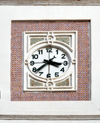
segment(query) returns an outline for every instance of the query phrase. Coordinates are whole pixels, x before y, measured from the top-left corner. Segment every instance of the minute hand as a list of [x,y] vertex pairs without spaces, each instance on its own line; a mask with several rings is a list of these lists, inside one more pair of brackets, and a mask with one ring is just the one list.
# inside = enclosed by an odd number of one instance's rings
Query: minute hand
[[39,67],[36,71],[37,73],[39,71],[49,63],[49,61],[46,62],[46,63]]

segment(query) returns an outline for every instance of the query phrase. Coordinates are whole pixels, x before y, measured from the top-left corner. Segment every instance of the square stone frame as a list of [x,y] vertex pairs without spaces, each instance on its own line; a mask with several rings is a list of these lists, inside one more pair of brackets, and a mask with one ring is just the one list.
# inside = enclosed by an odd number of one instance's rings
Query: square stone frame
[[[0,69],[1,67],[0,76],[1,74],[0,81],[0,89],[1,93],[0,106],[0,112],[1,114],[0,119],[10,119],[14,120],[23,119],[23,118],[28,120],[33,119],[50,120],[54,119],[55,120],[86,120],[100,120],[100,76],[99,78],[100,70],[100,59],[99,55],[100,49],[100,40],[99,36],[100,30],[99,26],[100,24],[100,7],[94,6],[67,6],[69,7],[63,6],[32,6],[0,6],[0,37],[0,43],[3,45],[0,45],[1,60]],[[14,20],[90,20],[91,24],[91,54],[91,60],[90,64],[91,70],[91,101],[40,101],[42,102],[36,101],[20,101],[16,102],[16,101],[12,102],[10,98],[11,98],[10,87],[10,77],[11,47],[11,21]]]

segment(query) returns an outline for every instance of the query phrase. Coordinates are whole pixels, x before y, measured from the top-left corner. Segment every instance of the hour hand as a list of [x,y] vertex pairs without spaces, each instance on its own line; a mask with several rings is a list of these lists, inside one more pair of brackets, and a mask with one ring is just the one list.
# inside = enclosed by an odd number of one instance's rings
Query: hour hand
[[57,65],[61,65],[63,63],[59,63],[57,62],[52,61],[50,62]]
[[[59,67],[59,65],[63,64],[61,63],[55,62],[50,60],[49,64],[54,65],[54,66]],[[44,59],[44,62],[48,62],[48,60]]]

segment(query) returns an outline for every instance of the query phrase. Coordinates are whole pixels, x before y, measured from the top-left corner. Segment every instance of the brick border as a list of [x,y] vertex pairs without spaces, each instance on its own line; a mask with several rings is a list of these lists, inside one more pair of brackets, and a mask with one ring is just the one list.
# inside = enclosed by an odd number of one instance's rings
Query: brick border
[[[11,100],[14,101],[69,101],[67,100],[74,101],[78,101],[89,100],[89,95],[90,91],[89,84],[89,49],[90,51],[89,44],[89,21],[12,21],[11,34],[11,75]],[[22,80],[22,53],[23,55],[22,47],[23,49],[22,42],[22,32],[25,31],[57,31],[59,30],[61,31],[66,30],[66,31],[73,30],[77,30],[78,32],[78,90],[75,92],[27,92],[23,92],[22,85],[23,85]]]

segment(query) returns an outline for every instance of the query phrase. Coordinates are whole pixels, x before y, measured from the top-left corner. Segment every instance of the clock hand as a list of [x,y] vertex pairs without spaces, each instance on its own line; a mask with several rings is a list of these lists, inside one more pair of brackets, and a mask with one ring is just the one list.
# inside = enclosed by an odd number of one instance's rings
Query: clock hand
[[57,65],[61,65],[63,63],[59,63],[57,62],[52,61],[50,62]]
[[53,58],[49,59],[51,61],[55,58],[57,57],[54,56]]
[[[58,65],[54,63],[53,64],[51,60],[48,64],[50,64],[56,67],[59,67],[59,65]],[[44,64],[45,63],[49,60],[44,60]]]
[[[63,63],[53,62],[55,61],[50,61],[50,63],[48,64],[57,65],[58,66],[62,64]],[[45,62],[49,61],[45,59],[44,59]]]
[[48,63],[57,67],[59,67],[58,64],[54,63],[52,63],[52,60],[57,57],[53,56],[54,57],[48,60],[45,60],[44,58],[44,62],[51,61]]
[[40,70],[48,64],[55,58],[56,58],[55,55],[54,57],[50,59],[44,64],[37,69],[36,72],[40,71]]
[[39,71],[49,63],[51,61],[47,61],[46,63],[39,67],[36,71],[37,73]]

